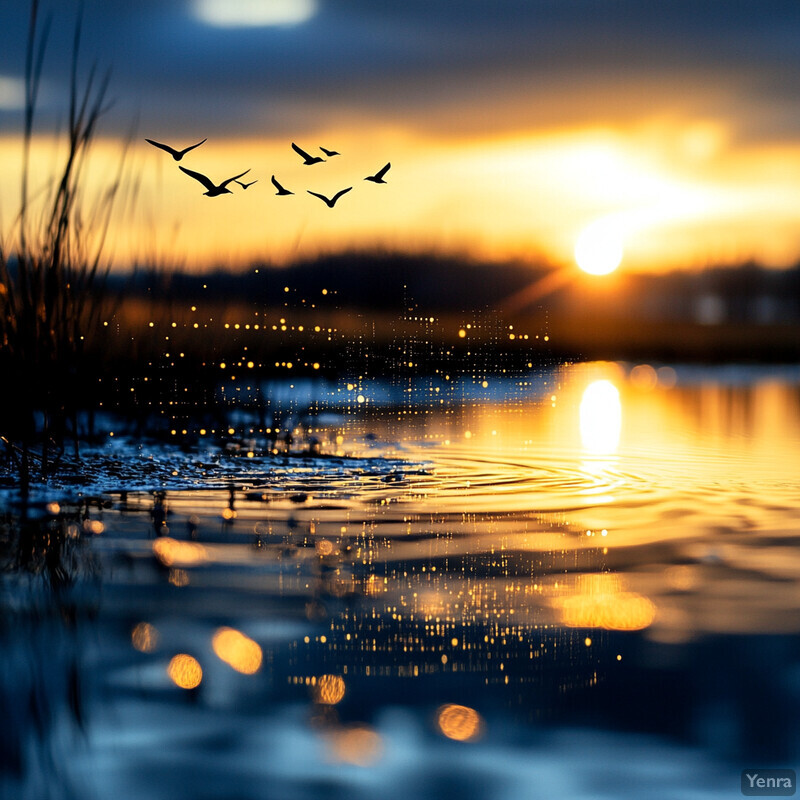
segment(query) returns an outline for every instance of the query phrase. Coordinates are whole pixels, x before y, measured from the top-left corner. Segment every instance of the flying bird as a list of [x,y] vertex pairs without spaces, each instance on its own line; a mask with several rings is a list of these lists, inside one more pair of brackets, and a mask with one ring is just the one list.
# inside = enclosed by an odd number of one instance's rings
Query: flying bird
[[246,189],[250,186],[254,184],[256,182],[258,182],[256,178],[254,181],[245,183],[238,180],[234,181],[244,189]]
[[145,138],[145,141],[158,148],[170,153],[175,161],[180,161],[185,154],[207,141],[207,138],[197,143],[187,147],[182,150],[177,150],[165,144],[157,142],[153,140]]
[[326,160],[324,158],[312,156],[308,153],[303,150],[294,143],[292,143],[291,146],[300,156],[304,158],[304,165],[312,165],[316,163],[324,162]]
[[279,183],[273,174],[271,181],[277,190],[276,195],[280,196],[287,195],[293,195],[294,193],[288,190]]
[[330,157],[339,155],[341,154],[337,151],[329,150],[325,148],[320,146],[320,148],[319,148],[326,156]]
[[333,208],[339,198],[343,195],[350,191],[353,187],[349,187],[340,191],[330,199],[321,194],[316,193],[309,190],[307,190],[308,193],[324,201],[329,208]]
[[384,176],[391,167],[391,163],[388,163],[374,175],[368,176],[363,179],[370,181],[383,184],[387,183],[383,178]]
[[227,193],[233,193],[226,187],[231,181],[236,181],[250,171],[249,169],[244,172],[230,178],[217,185],[216,185],[206,176],[202,174],[183,167],[179,165],[179,169],[202,184],[208,190],[202,194],[212,197]]

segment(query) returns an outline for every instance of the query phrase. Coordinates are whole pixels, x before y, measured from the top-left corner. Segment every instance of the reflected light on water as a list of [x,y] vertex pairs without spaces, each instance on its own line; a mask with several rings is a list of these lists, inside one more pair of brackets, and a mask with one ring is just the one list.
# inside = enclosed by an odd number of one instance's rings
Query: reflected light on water
[[317,553],[321,556],[328,556],[332,554],[334,550],[333,543],[329,540],[325,539],[321,539],[316,542],[315,547]]
[[255,674],[261,667],[263,657],[261,647],[254,641],[237,630],[223,626],[217,630],[212,638],[212,648],[218,657],[238,672],[249,675]]
[[629,382],[638,389],[645,391],[649,391],[654,389],[658,383],[658,375],[655,369],[648,364],[639,364],[632,368],[629,375]]
[[170,584],[179,587],[186,587],[190,582],[189,573],[183,569],[170,569],[168,579]]
[[185,654],[178,654],[171,659],[167,668],[167,673],[171,680],[179,687],[185,689],[193,689],[200,685],[202,681],[203,671],[198,661],[192,656]]
[[345,684],[343,678],[337,675],[326,674],[320,677],[314,689],[314,698],[317,703],[328,705],[333,705],[337,704],[343,699],[345,692]]
[[156,540],[153,544],[153,553],[164,566],[192,566],[208,561],[206,549],[201,545],[189,542],[184,542],[167,537],[163,537]]
[[482,737],[484,729],[483,719],[478,712],[471,708],[462,705],[452,704],[447,704],[440,707],[437,712],[437,724],[440,731],[445,737],[458,741],[467,742],[474,742]]
[[622,418],[622,412],[619,391],[609,380],[603,379],[592,382],[584,391],[580,405],[580,431],[582,447],[591,454],[604,455],[615,453],[619,447]]
[[105,529],[104,523],[99,520],[85,520],[83,524],[83,528],[85,532],[90,533],[97,535],[100,535]]
[[326,735],[327,748],[329,757],[336,762],[362,767],[369,767],[379,761],[383,755],[384,748],[382,738],[376,731],[365,725],[356,725],[330,731]]
[[137,650],[143,653],[151,653],[157,648],[159,640],[159,633],[156,627],[150,623],[142,622],[135,626],[131,634],[132,645]]
[[569,627],[584,628],[596,627],[609,630],[628,631],[639,630],[649,627],[655,618],[656,607],[647,597],[631,591],[624,591],[621,579],[619,575],[595,574],[580,576],[574,595],[554,598],[554,604],[559,613],[561,623]]

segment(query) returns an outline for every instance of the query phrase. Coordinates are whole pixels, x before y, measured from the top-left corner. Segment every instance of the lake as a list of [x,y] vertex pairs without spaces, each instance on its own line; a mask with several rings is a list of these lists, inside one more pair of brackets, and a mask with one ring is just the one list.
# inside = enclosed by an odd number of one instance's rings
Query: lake
[[0,541],[0,790],[14,798],[387,798],[706,798],[739,796],[742,769],[792,768],[800,748],[800,368],[580,363],[522,374],[376,380],[275,382],[261,386],[281,433],[265,432],[247,409],[232,408],[224,431],[175,432],[175,442],[140,442],[112,419],[113,437],[85,452],[84,474],[35,491],[26,505],[7,487]]

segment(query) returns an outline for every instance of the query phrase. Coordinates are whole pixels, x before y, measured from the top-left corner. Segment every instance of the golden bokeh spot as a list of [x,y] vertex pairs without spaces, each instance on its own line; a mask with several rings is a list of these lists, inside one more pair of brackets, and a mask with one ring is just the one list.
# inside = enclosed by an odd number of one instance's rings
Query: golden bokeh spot
[[154,555],[165,566],[193,566],[203,563],[208,560],[205,548],[196,543],[179,541],[169,537],[162,537],[154,541],[153,546]]
[[446,737],[457,741],[472,742],[476,741],[482,737],[484,730],[484,722],[479,713],[473,709],[462,705],[452,704],[447,704],[440,707],[437,712],[437,724],[440,731]]
[[648,364],[638,364],[632,368],[629,374],[629,381],[635,388],[646,391],[654,389],[658,383],[658,376],[656,370]]
[[317,553],[321,556],[327,556],[332,554],[334,550],[333,544],[330,540],[326,539],[322,539],[316,542],[316,549]]
[[383,754],[383,742],[381,736],[374,730],[364,725],[356,725],[329,732],[326,736],[329,756],[337,762],[363,767],[368,767],[379,761]]
[[189,575],[187,571],[183,569],[170,569],[168,579],[170,584],[179,587],[184,587],[190,584],[190,580]]
[[131,634],[132,646],[137,650],[144,653],[151,653],[157,648],[159,640],[159,633],[156,627],[150,623],[142,622],[136,625]]
[[569,627],[584,628],[598,628],[623,631],[638,630],[649,627],[655,618],[656,608],[652,601],[646,597],[637,593],[623,590],[620,577],[616,575],[595,574],[583,576],[578,581],[577,590],[574,594],[554,599],[554,604],[559,613],[561,623]]
[[167,668],[168,677],[179,687],[185,689],[193,689],[200,685],[203,674],[202,669],[198,661],[192,656],[185,654],[178,654],[171,659]]
[[99,520],[86,520],[83,524],[84,530],[93,534],[98,535],[104,531],[105,527],[103,522]]
[[250,675],[255,673],[260,669],[263,658],[261,647],[253,640],[235,629],[223,627],[217,630],[212,638],[212,647],[216,655],[235,670],[241,673]]
[[337,675],[327,674],[321,676],[317,681],[314,693],[314,698],[317,703],[328,705],[334,705],[338,703],[343,699],[345,692],[345,684],[343,678]]

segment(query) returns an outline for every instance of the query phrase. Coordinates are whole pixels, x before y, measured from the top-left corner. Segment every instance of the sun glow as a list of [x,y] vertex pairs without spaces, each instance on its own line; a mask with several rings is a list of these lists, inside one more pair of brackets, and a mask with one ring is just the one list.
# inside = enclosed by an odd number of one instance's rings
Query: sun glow
[[[131,155],[131,174],[137,175],[137,204],[119,203],[109,227],[107,252],[119,268],[154,260],[190,264],[193,270],[245,265],[261,259],[277,265],[352,246],[419,251],[470,251],[476,259],[547,259],[574,278],[574,261],[585,271],[608,270],[624,248],[624,270],[631,272],[697,265],[699,259],[736,262],[744,253],[777,267],[796,258],[800,202],[800,147],[733,149],[717,129],[667,123],[644,130],[555,130],[496,139],[455,140],[447,136],[414,134],[366,115],[326,129],[324,142],[342,153],[310,173],[283,136],[213,137],[186,159],[217,180],[251,167],[256,186],[214,199],[203,196],[201,187],[177,169],[171,158],[140,140]],[[120,141],[98,138],[87,167],[87,197],[100,196],[119,167]],[[0,167],[7,178],[0,187],[0,208],[18,209],[21,139],[11,134],[0,136]],[[49,137],[35,137],[31,144],[31,180],[35,189],[48,186],[50,165],[64,154]],[[333,211],[304,193],[307,188],[332,194],[347,185],[355,188]],[[371,186],[362,180],[391,158],[393,165],[386,187]],[[197,141],[205,132],[194,127],[169,135],[169,143]],[[0,78],[0,106],[17,103],[19,91]],[[273,172],[296,196],[276,198],[268,179]],[[297,122],[297,140],[313,150],[315,139]]]
[[620,265],[624,253],[622,236],[617,226],[604,219],[600,219],[583,229],[576,242],[574,252],[575,261],[583,272],[594,275],[605,275],[611,273]]

